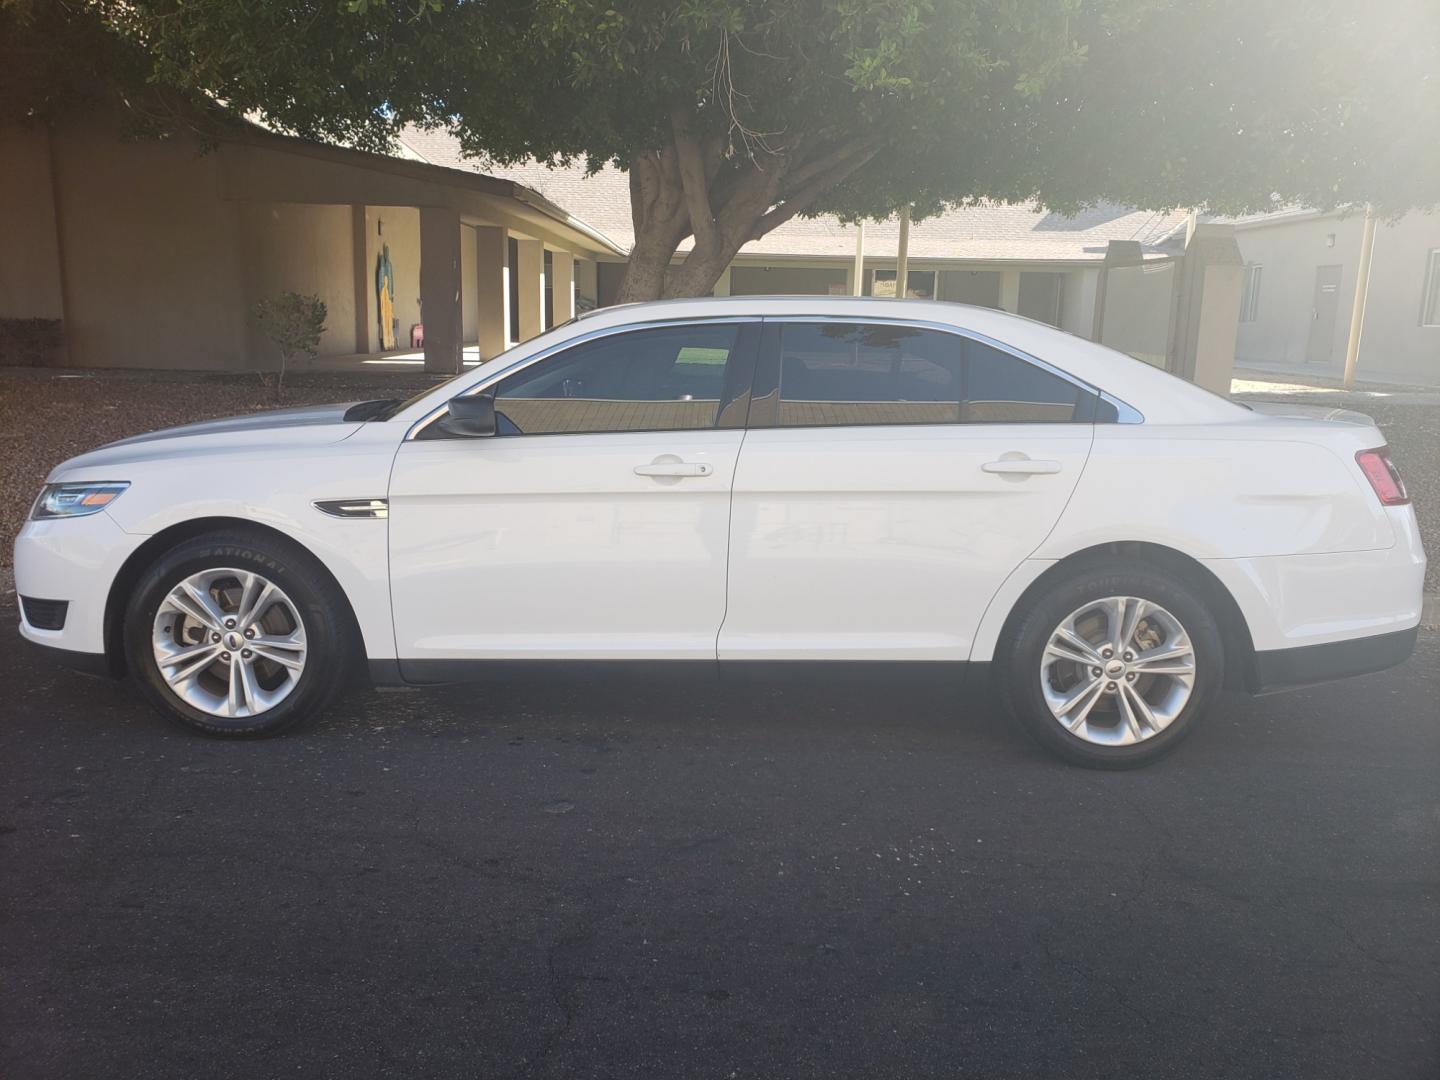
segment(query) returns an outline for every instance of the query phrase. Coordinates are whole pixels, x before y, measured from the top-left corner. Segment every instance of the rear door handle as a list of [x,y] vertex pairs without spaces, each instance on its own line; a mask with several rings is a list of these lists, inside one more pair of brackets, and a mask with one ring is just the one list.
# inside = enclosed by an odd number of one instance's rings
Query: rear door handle
[[1062,468],[1061,462],[1054,460],[1029,459],[1025,457],[1001,458],[1001,459],[984,463],[981,468],[984,472],[1006,475],[1030,475],[1059,473]]
[[636,475],[654,477],[703,477],[713,474],[713,465],[706,463],[695,463],[679,461],[667,461],[635,466],[633,471]]

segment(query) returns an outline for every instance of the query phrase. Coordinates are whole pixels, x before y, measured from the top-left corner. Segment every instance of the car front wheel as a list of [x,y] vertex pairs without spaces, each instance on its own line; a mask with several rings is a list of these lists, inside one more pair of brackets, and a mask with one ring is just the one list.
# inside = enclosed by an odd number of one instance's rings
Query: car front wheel
[[1002,646],[999,688],[1003,705],[1040,743],[1070,761],[1097,768],[1123,768],[1147,764],[1168,752],[1189,733],[1223,683],[1223,649],[1219,627],[1201,598],[1189,586],[1157,571],[1110,566],[1084,571],[1046,590],[1025,614]]
[[275,734],[325,707],[344,686],[350,633],[339,591],[298,551],[269,537],[239,533],[194,537],[166,553],[144,574],[133,593],[124,621],[128,665],[145,695],[167,715],[186,726],[213,735],[241,737]]

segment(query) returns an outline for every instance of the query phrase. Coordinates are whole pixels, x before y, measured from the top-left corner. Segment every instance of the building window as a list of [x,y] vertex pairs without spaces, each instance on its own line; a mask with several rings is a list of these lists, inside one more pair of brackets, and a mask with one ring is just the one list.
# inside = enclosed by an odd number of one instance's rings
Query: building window
[[[936,295],[935,288],[935,270],[907,270],[907,298],[922,299],[934,299]],[[868,295],[879,297],[895,297],[897,270],[889,270],[877,269],[870,272],[870,290]]]
[[542,284],[543,312],[543,324],[545,329],[551,329],[554,325],[554,290],[553,253],[546,248],[543,252],[542,272],[543,278]]
[[1244,270],[1240,315],[1240,322],[1253,322],[1257,320],[1263,271],[1263,265],[1255,263],[1247,263]]
[[1440,326],[1440,248],[1428,252],[1427,270],[1425,278],[1424,299],[1422,313],[1422,326]]
[[518,239],[509,236],[507,246],[508,288],[507,304],[509,316],[509,330],[510,344],[519,340],[519,254]]

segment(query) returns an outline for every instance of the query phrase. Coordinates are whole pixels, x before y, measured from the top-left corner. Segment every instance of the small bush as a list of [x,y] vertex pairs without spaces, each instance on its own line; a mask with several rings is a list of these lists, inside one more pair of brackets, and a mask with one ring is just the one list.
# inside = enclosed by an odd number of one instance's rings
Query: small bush
[[325,329],[327,306],[318,296],[287,292],[276,297],[262,300],[255,306],[254,315],[266,335],[277,347],[280,353],[281,363],[275,386],[277,399],[282,396],[286,368],[291,358],[302,354],[310,358],[317,356],[320,341]]

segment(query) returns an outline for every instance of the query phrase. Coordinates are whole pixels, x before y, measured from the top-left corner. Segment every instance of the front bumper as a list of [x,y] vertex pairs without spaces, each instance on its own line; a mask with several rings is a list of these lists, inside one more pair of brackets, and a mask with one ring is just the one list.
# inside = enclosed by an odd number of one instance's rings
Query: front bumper
[[47,661],[68,669],[90,675],[111,678],[115,678],[118,673],[107,654],[80,652],[42,644],[27,638],[27,643]]
[[15,585],[18,596],[67,602],[61,629],[47,629],[30,623],[21,604],[19,630],[23,639],[55,651],[61,659],[87,670],[106,666],[106,609],[111,587],[126,560],[148,537],[127,533],[104,511],[87,517],[27,522],[17,537],[14,548]]

